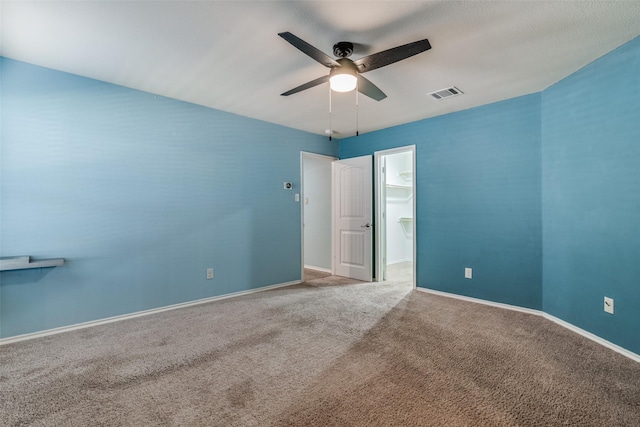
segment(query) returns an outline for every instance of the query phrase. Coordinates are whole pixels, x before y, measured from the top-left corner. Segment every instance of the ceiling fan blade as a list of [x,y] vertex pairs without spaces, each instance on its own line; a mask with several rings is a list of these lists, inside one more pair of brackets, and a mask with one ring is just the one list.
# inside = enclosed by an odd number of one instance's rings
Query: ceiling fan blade
[[354,61],[353,62],[361,73],[367,72],[405,59],[425,51],[431,48],[431,46],[428,39],[418,41],[399,46],[364,57]]
[[377,101],[381,101],[388,96],[383,92],[375,85],[372,82],[360,75],[358,75],[358,91],[363,94]]
[[281,96],[288,96],[299,92],[316,86],[325,83],[329,81],[329,77],[330,76],[326,75],[306,83],[288,91],[281,94]]
[[329,68],[334,68],[340,66],[338,62],[324,53],[318,49],[311,45],[289,32],[285,32],[277,34],[301,51],[313,59]]

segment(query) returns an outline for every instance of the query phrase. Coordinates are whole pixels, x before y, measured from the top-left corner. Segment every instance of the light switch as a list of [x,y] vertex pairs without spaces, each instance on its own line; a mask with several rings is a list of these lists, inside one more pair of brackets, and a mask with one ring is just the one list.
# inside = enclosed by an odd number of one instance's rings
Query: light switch
[[300,197],[299,193],[296,193],[294,196],[294,198],[295,202],[299,202],[300,201]]

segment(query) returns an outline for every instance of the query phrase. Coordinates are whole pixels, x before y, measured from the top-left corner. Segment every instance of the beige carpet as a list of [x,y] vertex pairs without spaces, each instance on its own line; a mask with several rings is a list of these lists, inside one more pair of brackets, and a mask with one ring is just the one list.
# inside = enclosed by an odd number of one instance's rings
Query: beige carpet
[[0,347],[0,425],[102,426],[183,425],[208,426],[325,425],[543,426],[566,425],[595,426],[640,426],[640,365],[540,317],[425,294],[400,283],[363,283],[321,274],[303,284]]
[[387,280],[395,282],[413,283],[413,262],[401,262],[399,263],[391,264],[387,266]]

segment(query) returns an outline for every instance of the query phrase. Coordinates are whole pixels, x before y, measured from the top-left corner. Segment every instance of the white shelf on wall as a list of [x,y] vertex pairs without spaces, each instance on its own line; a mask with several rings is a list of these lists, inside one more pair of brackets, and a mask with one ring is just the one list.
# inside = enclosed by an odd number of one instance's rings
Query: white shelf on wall
[[386,187],[388,188],[401,189],[406,190],[410,192],[412,191],[412,187],[408,185],[401,185],[391,184],[387,184]]
[[413,172],[411,171],[406,171],[404,172],[399,172],[398,175],[404,179],[406,181],[412,181],[413,177]]
[[387,190],[386,194],[387,196],[387,200],[391,202],[404,202],[409,201],[413,194],[413,189],[411,186],[403,185],[387,184],[386,186]]
[[405,234],[405,235],[410,236],[413,234],[413,218],[405,217],[400,217],[398,222],[400,223],[402,227]]
[[4,257],[0,258],[0,271],[4,271],[26,269],[61,266],[65,263],[63,258],[37,260],[31,260],[31,256],[18,256],[16,257]]

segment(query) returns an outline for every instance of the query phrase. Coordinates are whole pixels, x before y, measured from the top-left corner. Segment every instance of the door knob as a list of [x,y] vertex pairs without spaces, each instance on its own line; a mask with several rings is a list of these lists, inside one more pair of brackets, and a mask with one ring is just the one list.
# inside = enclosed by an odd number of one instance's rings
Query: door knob
[[367,223],[363,225],[361,225],[361,228],[371,228],[372,226],[372,224],[371,223]]

